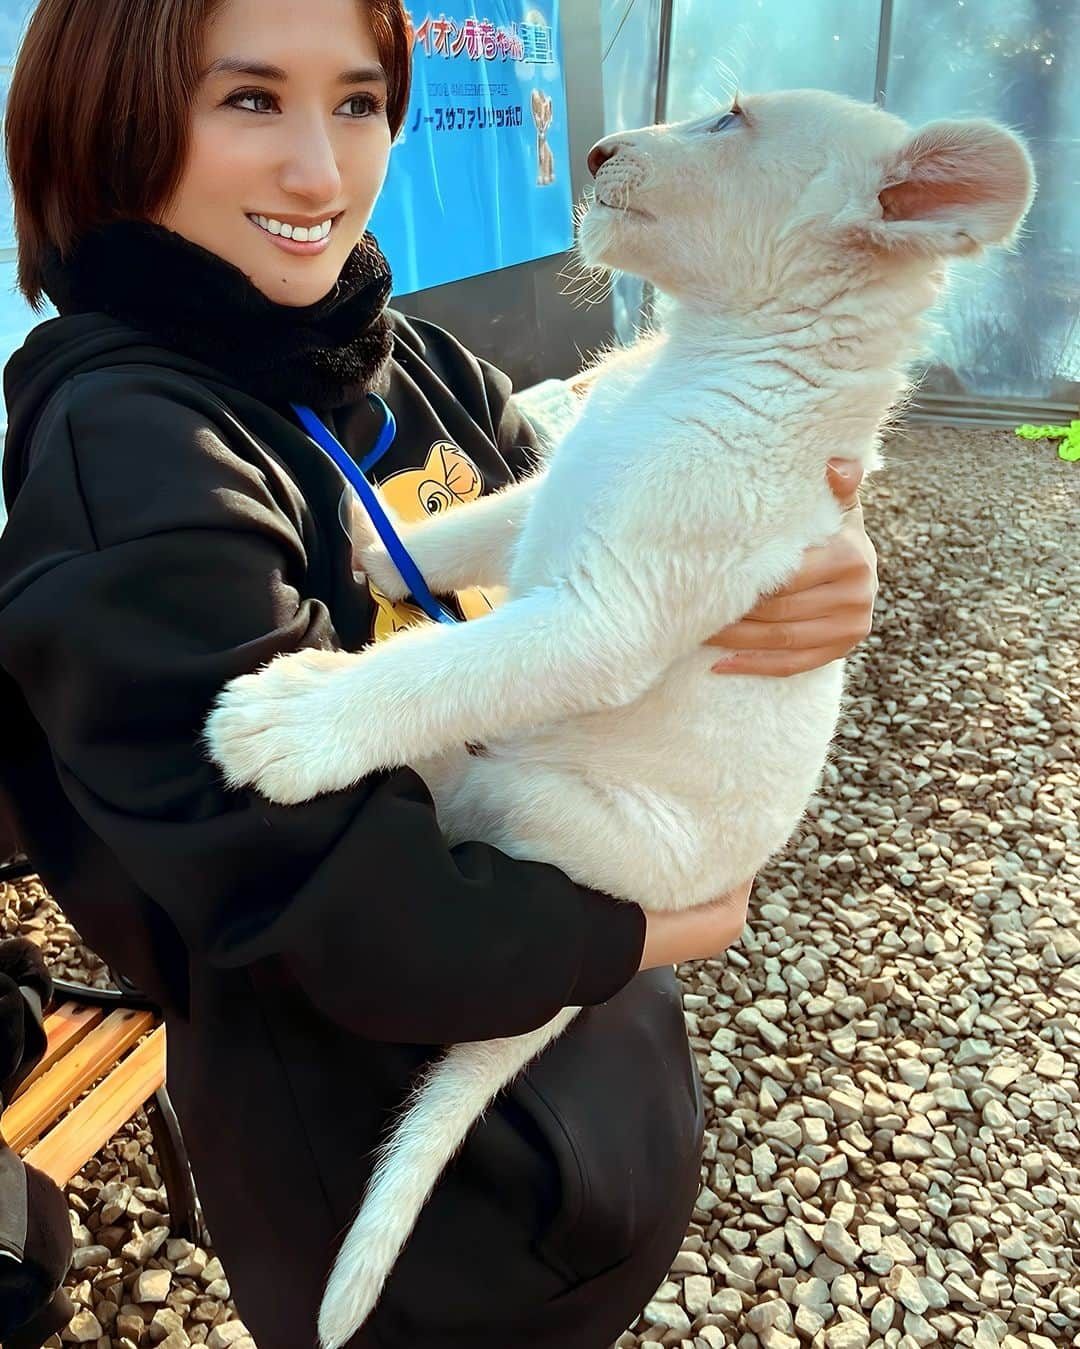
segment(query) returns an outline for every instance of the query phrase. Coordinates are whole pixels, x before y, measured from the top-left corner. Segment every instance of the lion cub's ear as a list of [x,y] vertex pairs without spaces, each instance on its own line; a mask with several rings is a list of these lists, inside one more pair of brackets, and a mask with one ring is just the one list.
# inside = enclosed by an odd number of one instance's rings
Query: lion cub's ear
[[854,238],[882,250],[948,256],[976,255],[989,245],[1010,246],[1035,194],[1035,172],[1029,152],[1018,136],[990,120],[942,121],[927,124],[882,165],[882,179],[870,208],[854,207],[840,221]]

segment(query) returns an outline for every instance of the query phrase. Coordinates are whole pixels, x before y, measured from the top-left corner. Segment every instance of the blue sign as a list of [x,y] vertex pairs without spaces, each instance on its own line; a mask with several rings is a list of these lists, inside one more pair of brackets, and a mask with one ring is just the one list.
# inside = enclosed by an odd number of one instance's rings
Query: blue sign
[[565,251],[573,241],[573,222],[565,89],[562,71],[558,0],[542,0],[542,9],[529,0],[447,0],[436,10],[413,8],[413,88],[404,131],[393,149],[386,183],[370,223],[393,269],[396,296]]

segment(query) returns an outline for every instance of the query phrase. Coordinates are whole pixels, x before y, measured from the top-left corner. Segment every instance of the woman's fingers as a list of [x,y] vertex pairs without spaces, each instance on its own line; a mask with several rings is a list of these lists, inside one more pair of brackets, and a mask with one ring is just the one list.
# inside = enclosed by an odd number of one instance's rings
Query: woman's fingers
[[867,618],[873,604],[874,592],[868,577],[857,576],[815,587],[809,590],[766,598],[747,616],[710,638],[706,644],[733,650],[789,649],[826,644],[830,640],[853,634],[857,642],[869,632]]
[[784,677],[806,672],[823,666],[850,654],[852,643],[846,641],[837,644],[793,650],[758,650],[737,655],[713,666],[712,671],[717,674],[739,674],[774,677]]
[[713,666],[715,673],[788,675],[810,670],[844,657],[870,633],[878,585],[876,552],[865,530],[857,489],[864,471],[856,461],[829,461],[829,482],[846,510],[841,527],[825,544],[804,551],[798,572],[777,592],[762,597],[752,610],[704,643],[737,654]]
[[853,508],[858,504],[858,490],[864,475],[864,470],[861,464],[856,460],[834,458],[827,461],[826,467],[828,484],[834,495],[845,511]]

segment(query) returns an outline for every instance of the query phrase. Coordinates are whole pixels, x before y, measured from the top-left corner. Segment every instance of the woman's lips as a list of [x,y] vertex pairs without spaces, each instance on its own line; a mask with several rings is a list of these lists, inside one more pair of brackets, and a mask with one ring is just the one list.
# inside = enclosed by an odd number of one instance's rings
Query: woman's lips
[[301,242],[281,235],[272,233],[261,225],[252,215],[248,214],[249,223],[263,235],[283,251],[300,256],[314,256],[324,251],[328,246],[341,215],[331,218],[331,230],[322,238],[312,241]]

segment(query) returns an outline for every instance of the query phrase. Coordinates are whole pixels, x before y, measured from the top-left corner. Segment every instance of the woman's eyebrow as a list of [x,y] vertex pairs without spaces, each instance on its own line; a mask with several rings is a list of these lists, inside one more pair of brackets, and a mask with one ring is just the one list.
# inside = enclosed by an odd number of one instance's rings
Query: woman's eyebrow
[[[238,57],[223,57],[213,62],[202,74],[201,79],[205,79],[221,73],[238,74],[286,83],[288,79],[287,73],[281,68],[271,64]],[[371,82],[387,83],[386,71],[379,62],[341,72],[337,78],[339,85]]]

